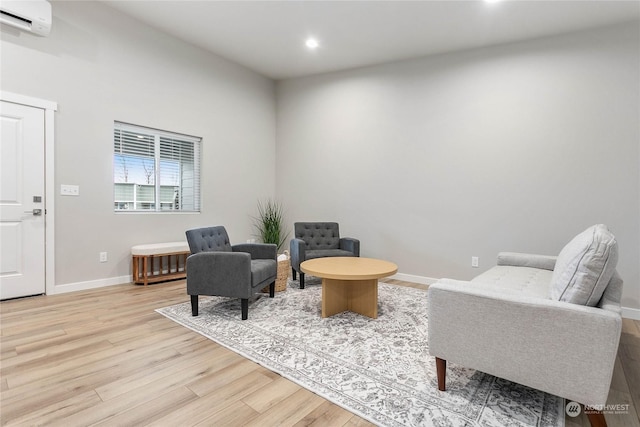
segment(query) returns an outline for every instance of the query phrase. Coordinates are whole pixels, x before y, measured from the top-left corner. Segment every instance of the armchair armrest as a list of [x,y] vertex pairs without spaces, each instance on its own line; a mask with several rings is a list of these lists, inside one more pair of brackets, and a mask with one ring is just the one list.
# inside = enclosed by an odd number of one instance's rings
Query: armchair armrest
[[621,331],[621,316],[609,310],[521,295],[514,291],[508,293],[497,288],[468,282],[443,279],[428,288],[429,351],[431,355],[588,405],[606,404]]
[[290,240],[290,247],[291,265],[296,271],[300,271],[300,263],[306,260],[306,244],[304,240],[296,238]]
[[506,266],[514,266],[538,268],[553,271],[556,263],[557,256],[552,256],[532,254],[509,252],[499,252],[497,260],[497,265]]
[[230,297],[247,298],[251,296],[251,255],[243,252],[229,252],[209,251],[190,255],[187,259],[187,294],[192,295],[209,295],[213,288],[217,291],[216,295],[221,293]]
[[247,243],[243,244],[237,244],[232,246],[232,251],[237,253],[238,252],[243,252],[251,254],[251,259],[276,259],[277,255],[277,245],[273,244]]
[[355,256],[360,256],[360,242],[358,239],[350,238],[346,237],[348,238],[340,238],[339,241],[339,248],[354,253]]

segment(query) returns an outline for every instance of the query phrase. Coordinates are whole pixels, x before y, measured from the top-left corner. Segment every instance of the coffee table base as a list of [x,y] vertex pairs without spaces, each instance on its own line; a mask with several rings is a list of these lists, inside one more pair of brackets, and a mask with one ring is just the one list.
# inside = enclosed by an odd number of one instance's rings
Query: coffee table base
[[364,280],[349,280],[331,279],[323,278],[322,283],[322,319],[346,311],[351,311],[372,318],[377,318],[378,286],[378,279]]

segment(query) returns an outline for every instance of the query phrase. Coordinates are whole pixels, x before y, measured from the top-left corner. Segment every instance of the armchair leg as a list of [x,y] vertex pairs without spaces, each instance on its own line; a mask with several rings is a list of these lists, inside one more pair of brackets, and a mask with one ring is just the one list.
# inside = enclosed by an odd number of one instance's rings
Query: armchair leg
[[192,316],[198,316],[198,295],[191,295],[191,302]]
[[446,390],[446,360],[436,357],[436,366],[437,374],[438,388],[441,392]]
[[300,289],[304,289],[305,287],[304,280],[305,274],[302,272],[300,272]]
[[292,276],[293,280],[296,280],[297,274],[296,270],[292,267]]
[[241,302],[242,320],[247,320],[248,316],[248,299],[242,297]]
[[590,422],[591,426],[592,427],[607,427],[607,424],[604,415],[601,411],[596,411],[590,410],[587,416]]
[[269,294],[270,298],[274,298],[275,294],[275,280],[274,282],[270,284],[269,289]]

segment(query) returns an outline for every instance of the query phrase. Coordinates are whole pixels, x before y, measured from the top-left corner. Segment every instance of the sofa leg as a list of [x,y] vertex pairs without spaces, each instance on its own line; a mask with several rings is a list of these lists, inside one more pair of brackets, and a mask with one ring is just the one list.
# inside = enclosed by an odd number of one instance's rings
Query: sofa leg
[[198,295],[191,295],[191,302],[192,316],[198,316]]
[[241,299],[241,304],[242,320],[247,320],[248,316],[248,299],[244,298]]
[[274,298],[275,294],[275,282],[274,282],[270,284],[269,289],[269,294],[270,298]]
[[292,267],[292,279],[295,280],[296,280],[297,274],[296,270]]
[[446,360],[436,357],[436,366],[437,374],[438,388],[441,392],[446,390]]
[[587,416],[590,422],[591,426],[592,427],[607,427],[607,425],[604,414],[600,411],[598,411],[590,410],[587,414]]
[[304,289],[305,288],[304,279],[305,276],[303,272],[300,272],[300,289]]

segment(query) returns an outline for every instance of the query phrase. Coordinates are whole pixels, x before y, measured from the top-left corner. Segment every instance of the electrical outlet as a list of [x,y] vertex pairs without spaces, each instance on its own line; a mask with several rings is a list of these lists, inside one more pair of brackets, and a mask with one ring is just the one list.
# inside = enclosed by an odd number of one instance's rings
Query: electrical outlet
[[479,266],[479,258],[476,256],[472,256],[471,261],[471,266],[475,268],[478,268]]
[[107,252],[100,252],[99,255],[99,261],[102,263],[107,262],[108,260]]

